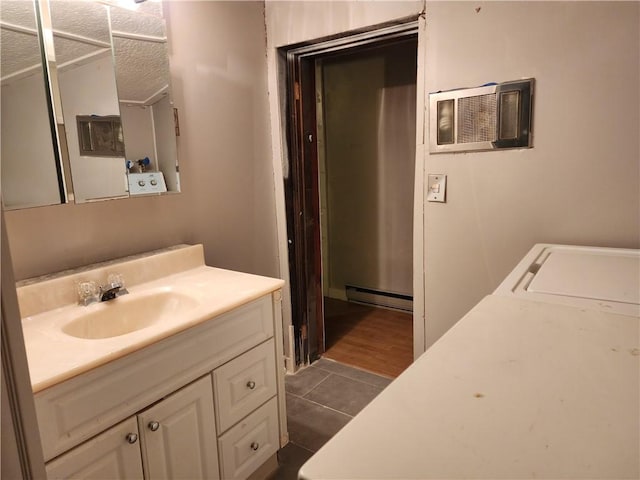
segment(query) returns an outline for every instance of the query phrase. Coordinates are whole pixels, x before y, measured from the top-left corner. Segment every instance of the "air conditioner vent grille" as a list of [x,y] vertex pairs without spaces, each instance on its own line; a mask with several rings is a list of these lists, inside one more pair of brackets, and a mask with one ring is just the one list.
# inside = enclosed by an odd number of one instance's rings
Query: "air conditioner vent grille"
[[486,142],[496,141],[496,94],[490,94],[466,97],[463,97],[458,100],[458,128],[457,143]]

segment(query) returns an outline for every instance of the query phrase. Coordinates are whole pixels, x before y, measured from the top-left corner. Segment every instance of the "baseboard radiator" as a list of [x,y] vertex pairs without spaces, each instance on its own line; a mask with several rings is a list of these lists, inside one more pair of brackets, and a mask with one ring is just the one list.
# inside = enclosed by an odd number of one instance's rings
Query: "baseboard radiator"
[[346,298],[350,301],[374,305],[382,307],[411,312],[413,311],[413,297],[409,295],[362,287],[351,285],[345,285]]

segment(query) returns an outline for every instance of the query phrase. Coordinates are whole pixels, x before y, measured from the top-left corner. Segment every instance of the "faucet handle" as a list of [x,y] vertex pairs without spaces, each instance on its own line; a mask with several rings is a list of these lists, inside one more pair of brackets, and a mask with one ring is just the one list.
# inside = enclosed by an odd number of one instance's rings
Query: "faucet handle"
[[81,281],[76,284],[77,290],[79,297],[79,303],[85,306],[95,301],[97,301],[99,293],[99,288],[96,282],[92,281]]
[[110,273],[107,278],[107,286],[110,288],[117,287],[124,288],[125,286],[123,275],[118,273]]

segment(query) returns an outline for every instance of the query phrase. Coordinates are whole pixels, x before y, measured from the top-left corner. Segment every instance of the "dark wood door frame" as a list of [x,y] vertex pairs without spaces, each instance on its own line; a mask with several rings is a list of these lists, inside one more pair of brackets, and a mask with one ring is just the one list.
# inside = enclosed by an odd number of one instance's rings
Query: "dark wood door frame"
[[[314,91],[315,85],[314,73],[315,63],[311,58],[287,54],[288,123],[287,138],[289,148],[290,172],[285,181],[285,199],[287,214],[287,232],[288,236],[291,294],[297,365],[314,359],[317,355],[313,344],[308,341],[317,335],[317,318],[322,315],[320,298],[316,286],[321,279],[321,271],[315,254],[319,240],[319,201],[317,175],[317,150],[315,120],[315,99],[309,96],[309,90]],[[303,93],[301,85],[306,85]]]
[[318,173],[315,79],[316,60],[327,56],[373,48],[404,40],[411,36],[417,36],[418,22],[416,16],[357,31],[282,48],[278,51],[286,65],[286,122],[286,126],[289,173],[284,180],[292,309],[292,322],[294,327],[295,359],[296,365],[311,363],[324,352],[324,333],[320,217],[320,202]]

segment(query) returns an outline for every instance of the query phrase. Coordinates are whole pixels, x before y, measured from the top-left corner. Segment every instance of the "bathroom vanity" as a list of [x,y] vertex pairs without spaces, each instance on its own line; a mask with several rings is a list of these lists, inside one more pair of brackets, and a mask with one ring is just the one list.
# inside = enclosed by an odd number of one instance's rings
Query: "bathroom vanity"
[[[204,266],[202,246],[183,246],[153,255],[143,256],[18,287],[26,347],[48,478],[260,478],[277,467],[276,451],[288,441],[284,397],[284,366],[282,350],[281,291],[284,281]],[[121,274],[130,293],[109,301],[84,306],[76,305],[75,282],[103,278],[110,272]]]

